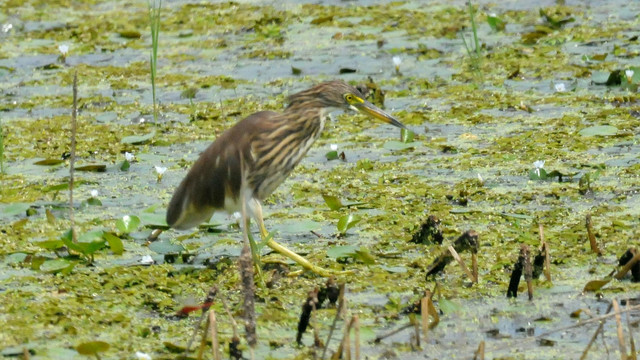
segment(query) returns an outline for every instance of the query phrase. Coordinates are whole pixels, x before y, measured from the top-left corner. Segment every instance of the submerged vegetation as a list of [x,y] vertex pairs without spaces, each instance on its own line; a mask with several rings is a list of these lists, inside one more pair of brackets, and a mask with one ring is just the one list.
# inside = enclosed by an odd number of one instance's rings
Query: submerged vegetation
[[[575,352],[597,357],[633,351],[629,341],[637,341],[639,283],[620,269],[636,274],[638,238],[640,149],[638,130],[638,38],[639,4],[610,0],[584,7],[553,5],[541,9],[530,3],[491,5],[415,1],[333,5],[309,3],[284,6],[242,2],[164,3],[139,1],[115,6],[92,0],[70,8],[61,2],[9,1],[0,4],[0,351],[5,356],[52,358],[181,358],[189,342],[195,358],[201,342],[191,336],[196,325],[215,327],[224,357],[250,354],[241,321],[244,311],[237,260],[243,241],[234,219],[219,214],[193,232],[166,231],[154,242],[146,241],[154,230],[168,230],[163,216],[172,192],[200,152],[226,128],[259,110],[280,111],[289,94],[326,79],[341,78],[369,92],[369,100],[383,105],[414,132],[401,133],[354,114],[336,114],[305,159],[265,205],[266,224],[274,237],[323,267],[354,272],[328,281],[307,273],[293,276],[300,268],[261,247],[262,277],[255,295],[257,345],[255,358],[306,359],[334,353],[359,339],[352,353],[375,359],[429,355],[444,358],[483,353],[490,357],[559,358]],[[69,231],[69,163],[73,76],[78,71],[78,118],[73,210],[77,242]],[[153,107],[154,124],[148,124],[148,108]],[[600,335],[606,346],[588,341]],[[532,298],[505,298],[528,292]],[[465,41],[470,24],[474,42]],[[609,17],[611,9],[626,13]]]

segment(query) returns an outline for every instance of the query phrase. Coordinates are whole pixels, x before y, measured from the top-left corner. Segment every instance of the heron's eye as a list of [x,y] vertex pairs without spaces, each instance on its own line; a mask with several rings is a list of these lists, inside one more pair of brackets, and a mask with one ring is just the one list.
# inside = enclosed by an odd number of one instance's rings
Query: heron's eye
[[350,94],[346,94],[345,96],[345,100],[349,103],[350,103],[350,104],[354,102],[354,99],[355,101],[354,95]]

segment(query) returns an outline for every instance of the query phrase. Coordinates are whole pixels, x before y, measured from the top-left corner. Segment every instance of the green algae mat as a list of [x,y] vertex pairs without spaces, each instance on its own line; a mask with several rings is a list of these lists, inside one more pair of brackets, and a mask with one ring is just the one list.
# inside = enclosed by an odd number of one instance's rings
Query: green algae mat
[[[3,1],[0,8],[0,354],[6,358],[53,359],[213,359],[210,335],[202,341],[202,308],[214,310],[222,358],[315,359],[335,357],[349,322],[358,315],[349,337],[351,359],[427,359],[480,358],[519,359],[636,358],[640,318],[638,268],[620,277],[620,258],[640,247],[640,102],[637,94],[640,81],[640,3],[614,0],[585,3],[570,1],[473,1],[471,10],[464,1],[255,1],[163,1],[160,12],[155,85],[156,119],[150,73],[150,4],[143,1]],[[330,293],[343,284],[342,309],[327,300],[312,309],[307,298],[314,289],[326,290],[326,279],[300,271],[300,267],[262,248],[265,287],[258,286],[255,298],[257,346],[250,350],[245,338],[242,290],[237,262],[243,240],[234,217],[220,214],[193,231],[165,230],[154,243],[146,240],[154,229],[168,229],[163,216],[172,193],[200,152],[223,131],[257,110],[282,111],[288,95],[330,79],[342,79],[369,92],[369,99],[401,120],[413,133],[405,133],[357,114],[336,112],[306,158],[264,204],[266,226],[275,238],[322,267],[353,272],[336,278]],[[531,301],[524,280],[515,287],[518,297],[506,298],[511,275],[523,266],[517,261],[525,244],[533,262],[543,240],[547,245],[548,276],[533,276]],[[477,234],[477,283],[455,259],[431,276],[427,274],[462,234]],[[69,182],[73,74],[79,77],[73,217],[78,243],[70,237]],[[426,289],[433,293],[428,332],[423,331],[419,305]],[[460,251],[461,259],[473,273],[471,251]],[[301,313],[310,322],[304,333],[298,334]]]

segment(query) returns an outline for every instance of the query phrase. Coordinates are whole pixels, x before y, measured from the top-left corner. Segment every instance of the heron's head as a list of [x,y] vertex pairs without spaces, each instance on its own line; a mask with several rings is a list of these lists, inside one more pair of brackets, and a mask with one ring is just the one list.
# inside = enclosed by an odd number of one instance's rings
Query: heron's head
[[354,110],[368,115],[372,117],[400,128],[407,129],[402,123],[392,116],[365,99],[362,93],[354,87],[341,80],[335,80],[319,84],[307,90],[294,94],[289,97],[289,103],[291,108],[294,104],[298,107],[313,106],[319,106],[327,108],[335,108],[347,110]]

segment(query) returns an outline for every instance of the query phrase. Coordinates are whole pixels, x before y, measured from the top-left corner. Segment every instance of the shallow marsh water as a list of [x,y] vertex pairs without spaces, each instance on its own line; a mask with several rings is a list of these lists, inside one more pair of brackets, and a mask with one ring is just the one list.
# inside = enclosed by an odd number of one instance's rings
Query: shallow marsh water
[[[485,341],[489,358],[578,358],[596,328],[595,324],[544,334],[577,323],[570,313],[586,308],[595,316],[604,314],[611,299],[639,298],[640,286],[627,279],[610,283],[597,293],[581,291],[588,281],[606,277],[627,247],[638,246],[640,207],[640,153],[636,89],[594,84],[604,74],[638,65],[639,2],[536,1],[475,2],[483,53],[479,74],[473,71],[460,36],[470,37],[468,13],[463,1],[332,1],[314,2],[166,2],[162,10],[157,88],[161,116],[158,124],[153,124],[148,64],[150,43],[146,2],[6,1],[0,4],[0,119],[4,136],[5,173],[0,176],[0,340],[5,356],[29,348],[38,359],[84,358],[73,348],[84,342],[99,340],[111,345],[101,358],[133,358],[137,350],[158,358],[178,358],[167,344],[185,345],[197,316],[177,320],[173,315],[186,304],[201,302],[209,288],[217,285],[239,321],[241,294],[235,262],[242,238],[228,216],[214,215],[212,226],[190,233],[165,231],[157,247],[144,244],[152,226],[159,225],[173,190],[200,152],[222,131],[256,110],[281,110],[287,95],[328,78],[366,84],[368,76],[386,92],[385,106],[417,134],[413,146],[400,151],[398,131],[356,115],[338,113],[302,163],[266,203],[266,224],[278,239],[325,267],[357,270],[357,275],[345,277],[350,312],[361,316],[363,352],[372,359],[471,358],[480,341]],[[80,259],[68,274],[32,270],[32,263],[56,260],[56,253],[41,246],[44,241],[58,239],[69,227],[67,200],[68,160],[53,166],[34,165],[40,159],[60,159],[69,150],[71,83],[75,70],[79,78],[78,165],[106,164],[106,172],[78,172],[75,193],[77,231],[104,230],[123,238],[124,254],[116,255],[108,248],[98,251],[91,266]],[[307,330],[301,347],[294,345],[297,320],[307,292],[325,281],[310,275],[280,279],[272,289],[258,291],[258,358],[311,359],[312,334]],[[448,265],[443,274],[425,282],[425,270],[442,248],[408,242],[430,213],[441,219],[447,245],[468,228],[480,235],[480,282],[472,287],[458,265]],[[507,281],[521,244],[537,248],[539,221],[551,248],[553,282],[536,281],[534,301],[505,299]],[[410,330],[372,345],[372,338],[409,322],[401,310],[438,282],[441,321],[420,349],[412,348]],[[620,358],[613,320],[607,321],[603,338],[590,350],[590,358]],[[338,262],[326,253],[340,245],[367,249],[376,262],[367,265],[357,257]],[[555,19],[575,19],[528,44],[522,38],[544,23],[540,8]],[[563,173],[562,182],[529,180],[536,160],[545,160],[544,169]],[[598,258],[590,251],[583,219],[590,212],[604,257]],[[363,219],[343,237],[336,237],[338,219],[352,211]],[[315,320],[322,339],[326,338],[336,309],[321,309]],[[364,202],[363,208],[329,210],[321,195],[337,195],[344,203]],[[143,224],[127,235],[115,223],[126,215],[140,216]],[[228,341],[233,332],[220,304],[216,302],[221,340]],[[508,22],[505,31],[493,32],[485,20],[491,12]],[[167,263],[166,251],[194,254],[194,262]],[[140,145],[121,142],[126,136],[146,134],[155,130],[153,140]],[[583,135],[586,128],[611,125],[617,130],[607,135]],[[325,159],[332,143],[345,153],[346,161]],[[136,156],[128,171],[119,170],[126,151]],[[592,180],[587,193],[578,181],[588,173]],[[102,206],[85,204],[95,189]],[[64,64],[60,60],[59,44],[70,48]],[[157,261],[153,266],[139,265],[145,254]],[[159,182],[154,166],[169,168]],[[391,57],[402,58],[397,74]],[[336,334],[329,349],[334,352],[339,338]],[[630,315],[637,331],[638,311]],[[607,54],[602,62],[587,58]],[[356,73],[339,74],[347,67]]]

